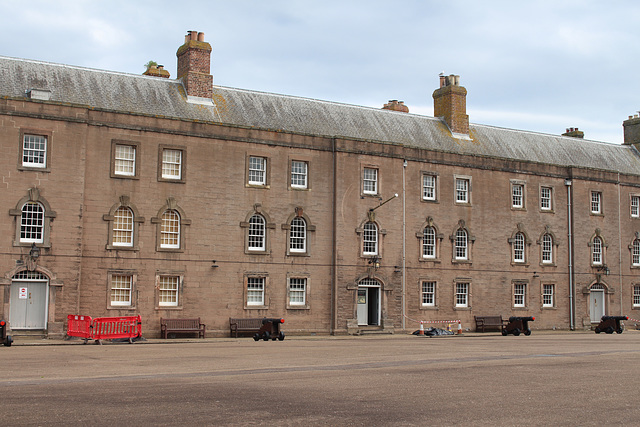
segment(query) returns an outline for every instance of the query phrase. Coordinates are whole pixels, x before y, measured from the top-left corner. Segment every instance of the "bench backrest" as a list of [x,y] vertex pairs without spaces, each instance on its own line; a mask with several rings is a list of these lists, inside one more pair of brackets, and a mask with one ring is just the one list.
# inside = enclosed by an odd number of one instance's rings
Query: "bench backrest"
[[499,316],[474,316],[477,323],[479,321],[486,323],[502,323],[502,317],[501,315]]
[[168,329],[177,328],[183,329],[194,328],[199,328],[200,324],[200,318],[189,318],[179,319],[165,318],[161,318],[161,325],[165,325]]
[[262,319],[256,318],[230,318],[230,325],[237,325],[237,329],[256,328],[261,328],[262,324]]

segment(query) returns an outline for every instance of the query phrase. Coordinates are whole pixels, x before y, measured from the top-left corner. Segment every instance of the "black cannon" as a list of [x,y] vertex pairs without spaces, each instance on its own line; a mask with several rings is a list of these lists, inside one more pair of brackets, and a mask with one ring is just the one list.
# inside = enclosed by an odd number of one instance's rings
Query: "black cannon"
[[535,320],[535,317],[517,317],[513,316],[509,318],[509,319],[507,324],[502,326],[502,335],[505,336],[509,334],[513,334],[514,336],[518,336],[522,332],[527,336],[531,334],[531,330],[528,323]]
[[285,339],[285,335],[280,329],[280,325],[285,322],[283,318],[264,318],[262,321],[262,325],[258,332],[253,337],[255,341],[262,339],[265,341],[271,339],[275,341],[277,339],[281,341]]
[[4,345],[5,346],[11,346],[13,340],[11,336],[7,334],[7,330],[8,326],[6,321],[4,320],[0,320],[0,339]]
[[620,335],[623,331],[623,327],[620,322],[623,320],[628,320],[628,316],[602,316],[600,323],[596,326],[595,331],[598,334],[602,332],[609,334],[613,334],[614,331]]

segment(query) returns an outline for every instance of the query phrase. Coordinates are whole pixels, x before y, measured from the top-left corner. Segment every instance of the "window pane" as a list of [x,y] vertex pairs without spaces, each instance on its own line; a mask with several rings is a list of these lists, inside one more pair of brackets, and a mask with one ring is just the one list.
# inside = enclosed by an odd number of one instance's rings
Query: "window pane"
[[162,155],[163,155],[162,166],[162,178],[169,179],[181,179],[182,150],[164,149]]
[[633,241],[632,252],[632,263],[635,267],[640,265],[640,240],[636,239]]
[[248,250],[265,250],[265,222],[263,217],[259,215],[253,215],[249,221],[248,242]]
[[541,205],[541,209],[546,210],[551,210],[551,188],[547,187],[542,187],[541,190],[541,199],[540,201]]
[[640,217],[640,197],[638,196],[632,196],[631,199],[631,216],[634,217]]
[[114,214],[113,229],[113,240],[112,244],[115,246],[133,246],[133,229],[134,225],[133,218],[133,213],[128,207],[119,207]]
[[180,216],[175,210],[168,210],[163,213],[161,220],[161,229],[160,244],[161,248],[180,248]]
[[250,157],[249,162],[249,184],[260,185],[266,185],[266,159],[261,157]]
[[112,275],[111,280],[111,305],[124,306],[131,306],[131,294],[132,288],[133,276],[129,275]]
[[591,195],[591,212],[594,213],[601,213],[601,193],[597,192],[592,192]]
[[522,208],[523,206],[523,199],[524,185],[514,184],[512,187],[512,206],[515,208]]
[[459,260],[467,260],[467,234],[465,230],[460,229],[456,231],[455,252],[455,258]]
[[469,284],[467,283],[456,283],[456,306],[459,307],[467,307],[468,305],[468,288]]
[[44,217],[45,212],[43,206],[36,202],[27,202],[22,208],[21,218],[20,239],[21,242],[26,242],[43,243]]
[[436,200],[436,191],[435,182],[436,178],[431,175],[423,175],[423,200]]
[[456,179],[456,202],[463,203],[468,203],[468,184],[469,184],[468,180],[464,179]]
[[640,306],[640,285],[635,285],[633,289],[633,303],[634,307],[636,307]]
[[372,222],[368,222],[364,225],[363,236],[363,254],[368,255],[376,255],[378,252],[378,232],[376,224]]
[[377,194],[377,176],[378,170],[370,168],[364,168],[363,173],[363,192],[369,194]]
[[422,306],[435,306],[435,281],[423,281],[422,284]]
[[599,237],[595,237],[593,240],[592,245],[592,263],[597,265],[602,264],[602,241]]
[[546,307],[553,307],[554,303],[553,299],[554,295],[554,285],[550,284],[547,284],[543,285],[543,306]]
[[290,233],[290,252],[306,252],[306,221],[302,218],[297,217],[292,220],[291,224]]
[[435,231],[433,227],[425,227],[423,235],[423,258],[435,258],[436,254]]
[[525,301],[526,285],[524,284],[515,284],[514,287],[514,306],[517,307],[524,307],[525,305]]
[[120,175],[132,176],[135,175],[135,147],[127,145],[116,145],[115,150],[115,160],[114,170],[115,174]]
[[178,292],[180,280],[180,276],[159,276],[158,288],[159,306],[178,306]]
[[34,167],[39,167],[43,168],[46,167],[46,153],[47,139],[45,136],[33,135],[26,135],[25,133],[23,140],[23,157],[22,162],[23,166]]
[[544,234],[542,240],[542,263],[553,263],[553,255],[552,251],[553,245],[553,240],[550,234]]
[[516,233],[513,243],[514,257],[514,262],[524,262],[525,260],[524,252],[525,244],[525,236],[521,233]]
[[247,280],[247,305],[264,305],[264,291],[265,277],[248,277]]
[[289,278],[289,297],[290,305],[304,305],[306,300],[306,288],[307,278]]
[[291,186],[297,188],[307,188],[307,163],[300,161],[292,161],[291,168]]

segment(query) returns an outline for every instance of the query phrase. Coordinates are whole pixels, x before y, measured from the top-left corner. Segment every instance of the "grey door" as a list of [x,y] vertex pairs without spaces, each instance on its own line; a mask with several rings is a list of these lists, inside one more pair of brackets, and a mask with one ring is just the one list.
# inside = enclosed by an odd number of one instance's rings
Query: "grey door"
[[604,299],[604,290],[596,290],[592,289],[590,292],[590,317],[592,323],[596,323],[600,322],[601,318],[605,314]]
[[12,329],[46,329],[47,309],[47,297],[48,281],[18,281],[14,280],[11,284],[10,295],[10,310],[9,321]]

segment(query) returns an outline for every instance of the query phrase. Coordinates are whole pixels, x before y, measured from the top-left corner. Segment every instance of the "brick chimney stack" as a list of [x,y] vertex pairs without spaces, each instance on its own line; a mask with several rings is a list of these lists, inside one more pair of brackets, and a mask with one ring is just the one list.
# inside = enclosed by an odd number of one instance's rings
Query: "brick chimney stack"
[[382,107],[384,109],[403,112],[407,113],[409,112],[409,108],[404,104],[404,101],[392,100],[389,101],[389,102]]
[[584,137],[584,132],[579,130],[578,128],[567,128],[565,133],[562,134],[562,136],[566,136],[571,137],[583,139]]
[[640,118],[639,114],[635,114],[623,122],[624,138],[624,145],[633,145],[640,144]]
[[459,85],[459,76],[455,75],[444,76],[440,74],[440,88],[433,92],[434,106],[434,117],[443,117],[452,133],[469,135],[469,119],[466,113],[466,98],[467,92],[465,88]]
[[185,43],[178,50],[176,54],[178,62],[177,71],[177,78],[182,80],[188,96],[212,99],[213,90],[213,77],[210,73],[210,60],[212,48],[210,44],[204,41],[204,32],[189,31],[185,37]]

